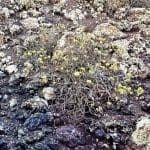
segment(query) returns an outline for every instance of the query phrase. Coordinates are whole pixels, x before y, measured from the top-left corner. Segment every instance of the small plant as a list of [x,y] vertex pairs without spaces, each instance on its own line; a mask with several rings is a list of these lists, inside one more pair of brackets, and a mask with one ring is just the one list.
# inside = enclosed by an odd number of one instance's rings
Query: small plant
[[[34,62],[34,66],[36,66],[36,71],[41,73],[40,81],[42,85],[48,84],[52,84],[52,86],[56,88],[57,93],[55,99],[55,106],[59,111],[68,115],[72,119],[78,121],[84,117],[87,114],[97,115],[105,110],[105,107],[110,109],[118,101],[124,96],[128,97],[135,92],[130,84],[132,77],[132,72],[127,68],[125,75],[120,68],[120,59],[122,59],[126,62],[127,60],[122,53],[127,52],[115,46],[107,45],[103,40],[102,44],[102,39],[98,39],[94,34],[90,33],[84,32],[84,28],[80,27],[74,32],[70,32],[66,35],[63,35],[60,39],[57,37],[51,37],[50,35],[51,31],[41,30],[40,35],[39,42],[40,44],[34,49],[28,50],[24,52],[24,56],[25,60],[31,60]],[[64,24],[58,24],[53,31],[60,31],[65,30]],[[139,97],[144,91],[139,87],[136,92]],[[59,39],[56,43],[55,43],[53,38]],[[51,75],[49,80],[47,74]],[[54,51],[51,55],[50,51]],[[100,103],[104,104],[101,107]]]
[[22,8],[26,8],[26,9],[30,8],[34,8],[35,7],[35,3],[34,0],[16,0],[17,4]]
[[144,93],[144,89],[142,87],[138,87],[136,91],[137,95],[138,96],[142,95]]

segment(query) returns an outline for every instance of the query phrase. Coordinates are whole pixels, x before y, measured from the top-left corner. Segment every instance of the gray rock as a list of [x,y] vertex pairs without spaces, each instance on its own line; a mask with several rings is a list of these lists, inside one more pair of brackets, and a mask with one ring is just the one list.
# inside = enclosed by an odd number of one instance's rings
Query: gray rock
[[103,37],[114,40],[114,39],[118,40],[116,39],[121,39],[127,37],[127,35],[119,30],[116,26],[114,26],[109,23],[103,23],[99,25],[98,24],[93,33],[97,36],[99,37]]
[[10,107],[13,107],[17,105],[17,99],[14,98],[9,101]]
[[4,43],[4,34],[5,36],[4,32],[0,31],[0,45],[1,47]]
[[19,70],[18,69],[16,65],[10,65],[5,68],[5,70],[10,74],[15,73]]
[[24,138],[27,143],[32,143],[40,141],[45,135],[44,134],[42,131],[35,131],[31,133],[28,133]]
[[10,11],[7,7],[3,7],[5,8],[2,8],[2,12],[1,13],[5,15],[6,18],[9,18],[10,14]]
[[55,96],[54,88],[50,87],[45,87],[42,91],[43,97],[47,100],[52,100]]
[[150,38],[150,27],[146,28],[141,29],[141,32],[142,36],[149,38]]
[[27,9],[30,8],[35,7],[35,5],[34,0],[16,0],[16,2],[22,10],[23,6],[24,7]]
[[142,145],[149,144],[150,140],[150,118],[148,117],[143,117],[139,120],[141,121],[138,121],[136,126],[136,130],[133,132],[132,137],[133,142],[134,142],[138,145]]
[[39,19],[30,17],[28,18],[27,18],[23,20],[21,21],[23,22],[21,22],[24,27],[29,30],[39,28],[39,25],[38,20]]
[[149,8],[150,8],[150,1],[148,0],[132,0],[131,5],[133,7],[141,7],[146,8],[144,7]]
[[20,33],[21,29],[22,28],[18,25],[15,24],[10,27],[10,32],[12,35]]
[[18,129],[18,136],[19,138],[23,136],[24,134],[25,136],[25,133],[23,129]]
[[2,58],[6,55],[5,54],[4,52],[0,52],[0,58]]
[[22,104],[22,107],[33,109],[43,109],[48,107],[48,105],[47,101],[42,98],[41,98],[38,96],[34,96],[33,98],[29,99]]
[[133,22],[131,22],[127,20],[123,20],[120,22],[119,23],[117,26],[119,30],[120,29],[122,31],[126,31],[127,32],[131,31],[135,31],[139,29],[139,26],[140,22],[139,21]]
[[93,6],[96,8],[98,12],[102,12],[104,9],[104,0],[94,0],[93,2]]

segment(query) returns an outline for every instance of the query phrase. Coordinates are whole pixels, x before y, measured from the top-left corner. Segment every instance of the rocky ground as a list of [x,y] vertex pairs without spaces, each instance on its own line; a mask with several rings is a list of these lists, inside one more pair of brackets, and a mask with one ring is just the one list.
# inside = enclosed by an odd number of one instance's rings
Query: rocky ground
[[57,0],[0,0],[0,150],[101,150],[150,150],[150,83],[149,79],[150,75],[150,0]]

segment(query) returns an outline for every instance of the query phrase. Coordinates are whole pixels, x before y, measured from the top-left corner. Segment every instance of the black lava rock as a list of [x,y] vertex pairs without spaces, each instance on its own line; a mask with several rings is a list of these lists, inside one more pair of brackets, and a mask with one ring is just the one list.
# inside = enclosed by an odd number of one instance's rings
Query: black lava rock
[[57,138],[59,141],[67,144],[67,146],[71,147],[75,147],[80,139],[81,139],[81,132],[76,128],[72,125],[65,125],[67,126],[63,126],[57,129],[56,132]]
[[0,139],[0,150],[7,150],[8,149],[7,144],[7,142],[2,139]]
[[99,139],[104,139],[106,135],[105,131],[102,129],[96,129],[95,132],[95,136]]
[[36,145],[35,143],[34,150],[50,150],[48,146],[45,144],[41,143],[37,143]]
[[59,150],[59,144],[57,140],[53,138],[50,138],[47,143],[47,144],[51,150]]
[[150,103],[143,102],[141,108],[144,112],[149,113],[150,113]]
[[37,113],[32,115],[28,118],[27,118],[24,124],[25,127],[30,130],[34,130],[39,126],[42,124],[47,122],[48,120],[48,116],[46,114],[42,113]]

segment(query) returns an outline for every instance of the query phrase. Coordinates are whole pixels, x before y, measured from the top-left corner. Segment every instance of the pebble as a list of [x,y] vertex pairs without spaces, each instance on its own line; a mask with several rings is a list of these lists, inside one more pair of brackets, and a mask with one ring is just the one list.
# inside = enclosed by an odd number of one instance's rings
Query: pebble
[[96,129],[95,132],[95,136],[99,139],[104,139],[106,134],[104,130],[102,129]]
[[22,28],[18,25],[14,24],[10,27],[10,32],[12,35],[20,33],[21,29]]
[[18,136],[19,138],[23,136],[24,134],[25,136],[25,133],[23,129],[18,129]]
[[42,92],[43,96],[46,100],[50,100],[54,98],[55,96],[54,88],[50,87],[47,87],[43,89]]
[[[0,52],[0,58],[2,58],[6,55],[5,54],[4,52]],[[0,36],[0,38],[1,38],[1,37]]]
[[17,99],[14,98],[9,101],[10,107],[13,107],[17,105]]

